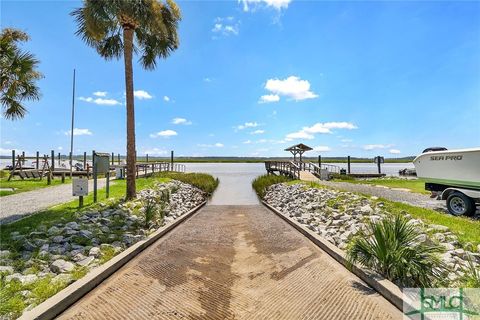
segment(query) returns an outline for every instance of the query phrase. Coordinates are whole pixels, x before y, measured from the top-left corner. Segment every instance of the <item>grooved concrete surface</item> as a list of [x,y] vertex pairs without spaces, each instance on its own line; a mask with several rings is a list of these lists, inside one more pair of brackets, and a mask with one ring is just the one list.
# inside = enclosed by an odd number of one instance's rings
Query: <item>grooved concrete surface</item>
[[401,312],[281,219],[261,205],[241,206],[219,206],[211,205],[204,207],[201,211],[151,246],[62,314],[59,319],[287,319],[402,319]]

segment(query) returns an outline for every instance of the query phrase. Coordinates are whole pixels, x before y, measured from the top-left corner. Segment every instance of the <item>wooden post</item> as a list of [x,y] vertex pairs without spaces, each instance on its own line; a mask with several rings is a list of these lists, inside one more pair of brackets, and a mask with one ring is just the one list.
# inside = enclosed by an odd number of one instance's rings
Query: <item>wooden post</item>
[[39,168],[39,151],[37,151],[36,154],[36,170],[40,169]]
[[120,165],[121,161],[120,160],[120,156],[119,152],[117,156],[118,160],[118,164]]
[[381,174],[381,160],[380,162],[381,157],[379,156],[377,156],[377,162],[378,174]]
[[146,156],[146,162],[149,162],[149,157],[147,153]]
[[61,178],[61,182],[64,183],[65,183],[65,172],[62,172]]
[[25,164],[25,153],[26,152],[22,151],[22,168]]
[[48,172],[47,175],[47,185],[51,185],[51,176],[52,176],[50,172]]
[[12,150],[12,168],[16,167],[15,166],[15,150]]
[[172,149],[171,154],[171,171],[173,171],[174,157],[174,152]]
[[111,156],[111,164],[114,165],[114,154],[112,151]]
[[106,174],[106,198],[109,198],[109,192],[110,176],[110,172],[109,170]]
[[347,173],[350,174],[351,172],[351,160],[350,156],[347,156]]
[[93,170],[93,174],[94,184],[93,182],[94,187],[93,202],[96,203],[97,201],[97,175],[95,163],[95,150],[92,150],[92,158]]
[[321,163],[322,163],[321,159],[321,155],[319,155],[318,158],[318,165],[321,171]]
[[58,164],[60,168],[61,162],[61,155],[59,151],[58,154]]
[[83,196],[79,196],[79,206],[80,208],[83,207]]
[[54,150],[51,150],[51,166],[52,172],[54,171],[55,167],[55,157]]
[[[87,157],[86,152],[84,152],[83,163],[84,170],[88,169],[87,168]],[[87,175],[87,180],[88,178],[88,173]]]

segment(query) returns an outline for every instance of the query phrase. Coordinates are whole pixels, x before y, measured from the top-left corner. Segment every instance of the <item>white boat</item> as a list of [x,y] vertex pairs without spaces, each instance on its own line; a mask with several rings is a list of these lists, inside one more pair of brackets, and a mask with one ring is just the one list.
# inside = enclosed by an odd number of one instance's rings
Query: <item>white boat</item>
[[428,150],[415,158],[413,162],[416,170],[417,176],[422,179],[427,183],[434,184],[472,189],[480,189],[480,147],[476,148],[433,151]]

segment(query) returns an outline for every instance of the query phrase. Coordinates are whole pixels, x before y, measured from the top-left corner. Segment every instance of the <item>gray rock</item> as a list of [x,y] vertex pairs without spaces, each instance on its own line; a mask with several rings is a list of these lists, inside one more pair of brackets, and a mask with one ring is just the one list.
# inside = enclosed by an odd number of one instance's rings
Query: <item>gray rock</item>
[[34,251],[37,247],[35,245],[28,241],[25,241],[23,244],[23,248],[28,251]]
[[30,284],[38,280],[38,277],[36,275],[32,274],[26,275],[22,275],[18,273],[16,273],[11,275],[10,275],[5,278],[6,282],[10,282],[16,280],[20,282],[21,284],[25,285]]
[[0,273],[3,274],[13,274],[14,270],[13,267],[9,266],[0,266]]
[[439,225],[429,225],[429,228],[433,230],[434,231],[446,232],[449,231],[449,228],[445,226]]
[[77,253],[74,255],[72,255],[72,260],[76,262],[80,261],[86,258],[82,253]]
[[86,266],[90,264],[90,263],[94,261],[95,257],[91,256],[89,256],[79,261],[77,261],[77,264],[81,266]]
[[10,255],[10,251],[8,250],[0,250],[0,258],[8,258]]
[[65,242],[65,240],[63,236],[60,235],[58,236],[53,237],[52,241],[56,243],[60,243]]
[[61,233],[61,229],[57,228],[59,227],[53,226],[49,229],[48,230],[48,234],[52,236],[53,235],[59,235]]
[[67,285],[72,283],[74,280],[71,274],[62,273],[55,276],[52,280],[54,282],[61,282],[67,284]]
[[89,251],[89,256],[92,256],[97,258],[100,257],[101,253],[101,251],[99,247],[92,247]]
[[80,229],[80,225],[76,222],[70,222],[65,225],[66,227],[74,230],[78,230]]
[[68,261],[66,261],[62,259],[57,259],[59,260],[54,261],[50,266],[51,271],[57,273],[63,273],[72,271],[74,268],[75,267],[74,264]]
[[87,230],[80,230],[79,235],[80,236],[87,238],[92,238],[92,234],[93,236],[92,232],[91,232]]

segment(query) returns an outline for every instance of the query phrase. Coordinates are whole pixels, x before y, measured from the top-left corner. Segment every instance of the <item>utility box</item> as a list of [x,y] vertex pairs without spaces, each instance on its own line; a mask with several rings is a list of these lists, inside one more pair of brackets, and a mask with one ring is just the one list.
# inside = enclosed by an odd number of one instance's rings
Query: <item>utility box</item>
[[115,172],[116,170],[116,179],[124,179],[125,177],[125,168],[121,167],[116,167]]
[[75,196],[87,196],[88,194],[88,179],[84,178],[73,178],[72,183],[72,195]]
[[95,173],[100,174],[105,174],[109,172],[110,168],[110,154],[106,153],[99,153],[95,152],[94,155],[94,167]]

